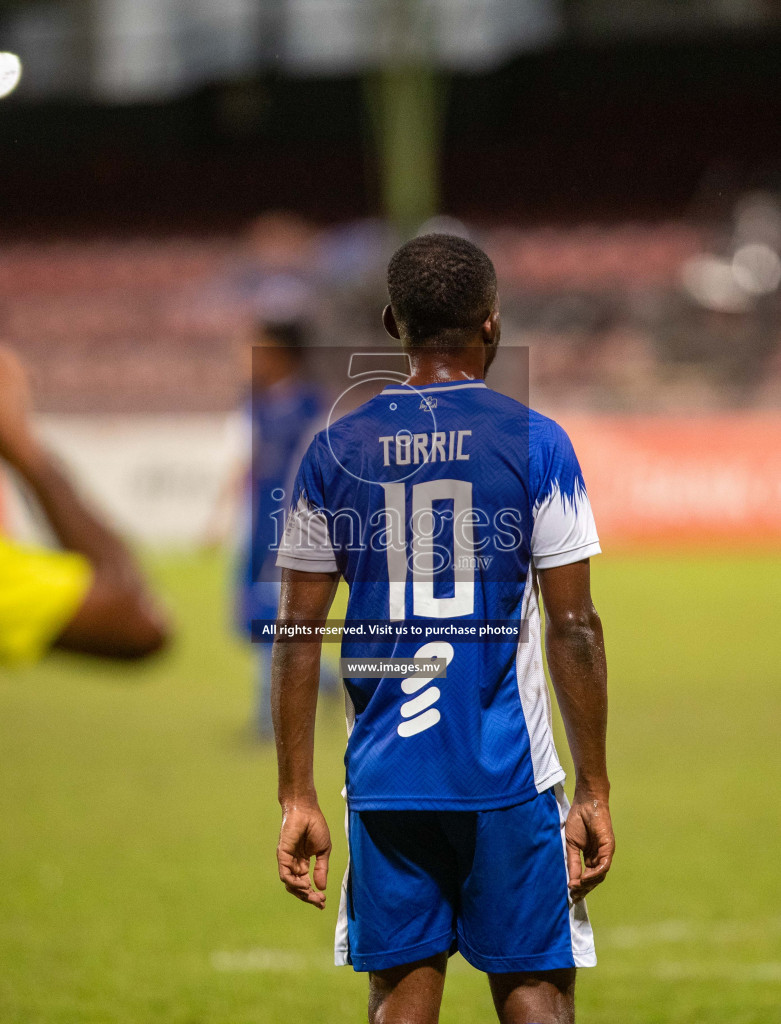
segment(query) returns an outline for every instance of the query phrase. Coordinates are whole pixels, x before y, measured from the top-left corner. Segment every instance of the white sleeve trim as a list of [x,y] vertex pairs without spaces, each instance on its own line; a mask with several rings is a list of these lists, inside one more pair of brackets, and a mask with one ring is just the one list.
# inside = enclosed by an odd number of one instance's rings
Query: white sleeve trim
[[534,563],[537,569],[546,569],[574,563],[601,553],[601,548],[598,541],[594,541],[587,544],[553,554],[536,557]]
[[280,552],[277,557],[276,562],[276,566],[282,568],[287,568],[307,572],[325,573],[338,571],[338,566],[333,558],[329,559],[325,558],[321,559],[308,559],[290,554],[284,554]]
[[599,542],[593,514],[588,496],[584,488],[576,485],[571,494],[563,493],[557,482],[546,497],[533,508],[534,522],[531,541],[531,548],[534,564],[539,568],[547,568],[570,563],[600,552]]
[[309,572],[334,572],[338,568],[328,532],[327,520],[323,511],[310,505],[302,494],[297,504],[288,517],[276,560],[277,567],[297,569]]

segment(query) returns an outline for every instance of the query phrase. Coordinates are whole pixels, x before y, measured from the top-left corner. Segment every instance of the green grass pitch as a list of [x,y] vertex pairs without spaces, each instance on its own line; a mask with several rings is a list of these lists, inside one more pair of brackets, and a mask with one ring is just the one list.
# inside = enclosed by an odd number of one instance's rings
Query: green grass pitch
[[[41,667],[0,676],[0,1022],[6,1024],[356,1024],[365,1019],[366,978],[331,966],[332,934],[345,858],[342,798],[343,709],[332,703],[321,708],[317,756],[319,792],[335,838],[328,907],[322,914],[287,897],[276,877],[274,850],[278,821],[273,754],[250,743],[247,732],[251,694],[249,654],[227,634],[225,565],[214,557],[166,556],[150,563],[181,623],[177,648],[154,664],[119,670],[60,655]],[[611,680],[610,756],[618,852],[611,878],[590,900],[601,965],[578,979],[580,1024],[770,1024],[781,1019],[781,808],[779,778],[781,557],[742,556],[600,557],[593,564],[593,590],[606,630]],[[457,956],[451,962],[442,1017],[444,1024],[478,1024],[493,1018],[485,980]]]

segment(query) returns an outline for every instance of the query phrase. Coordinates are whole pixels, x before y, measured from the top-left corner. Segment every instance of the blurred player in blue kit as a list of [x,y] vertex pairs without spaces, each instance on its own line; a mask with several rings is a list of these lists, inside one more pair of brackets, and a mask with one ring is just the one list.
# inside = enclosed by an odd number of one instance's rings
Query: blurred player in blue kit
[[[484,381],[500,340],[496,273],[486,254],[464,238],[426,234],[402,246],[390,260],[384,325],[409,356],[412,374],[317,434],[301,463],[277,564],[283,567],[279,622],[324,622],[340,577],[350,584],[346,623],[396,623],[397,634],[344,638],[343,659],[440,658],[446,661],[446,678],[363,678],[359,665],[345,676],[349,735],[345,760],[349,861],[342,888],[335,949],[336,962],[370,974],[369,1019],[373,1024],[436,1024],[449,954],[456,950],[487,975],[499,1019],[506,1024],[563,1024],[574,1020],[575,969],[597,963],[584,896],[607,876],[614,850],[606,759],[606,666],[601,624],[590,597],[590,558],[601,551],[584,481],[568,436],[555,422],[488,388]],[[278,638],[274,646],[273,704],[283,818],[277,854],[281,879],[289,892],[316,907],[324,907],[330,845],[329,829],[318,806],[312,760],[320,644]],[[545,606],[547,660],[576,769],[572,807],[563,789],[564,774],[553,742],[550,704],[541,651],[539,593]],[[497,629],[489,641],[458,640],[456,626],[516,623],[511,636]]]
[[[287,502],[297,460],[323,419],[324,413],[321,391],[303,372],[307,342],[307,327],[301,320],[256,320],[250,329],[252,394],[241,414],[249,436],[245,445],[249,461],[243,461],[233,486],[238,492],[242,523],[237,565],[236,615],[239,628],[248,636],[252,636],[252,622],[275,620],[277,612],[280,572],[275,563],[281,528],[280,514]],[[254,731],[261,740],[270,740],[273,735],[270,698],[271,643],[260,634],[256,639],[256,670]]]
[[[261,623],[273,623],[276,618],[280,584],[280,570],[276,565],[276,555],[297,464],[313,435],[325,423],[326,405],[324,388],[309,375],[307,364],[311,329],[306,316],[295,312],[306,292],[293,278],[271,277],[262,296],[276,313],[256,315],[238,337],[246,376],[252,387],[236,416],[241,432],[239,461],[229,472],[206,531],[205,542],[210,547],[223,541],[231,527],[232,511],[238,511],[238,543],[233,580],[235,621],[240,633],[253,641],[255,660],[254,708],[251,729],[263,743],[273,739],[270,692],[271,668],[271,642],[273,638],[264,634]],[[321,677],[325,690],[334,690],[338,682],[332,667],[326,658]]]

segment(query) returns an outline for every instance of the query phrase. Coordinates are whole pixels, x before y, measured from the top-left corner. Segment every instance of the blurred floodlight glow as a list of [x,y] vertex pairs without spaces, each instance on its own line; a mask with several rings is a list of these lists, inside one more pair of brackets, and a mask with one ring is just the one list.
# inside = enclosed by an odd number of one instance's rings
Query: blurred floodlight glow
[[762,295],[769,294],[776,290],[781,282],[781,259],[777,253],[767,245],[759,243],[744,245],[735,252],[732,261],[732,271],[735,279],[742,289],[754,295]]
[[9,95],[16,87],[20,81],[22,70],[22,64],[20,58],[15,54],[8,52],[0,52],[0,99]]
[[714,311],[735,313],[744,311],[749,305],[749,299],[745,290],[737,282],[730,263],[709,255],[703,255],[687,260],[682,269],[682,279],[684,286],[691,296],[701,305]]

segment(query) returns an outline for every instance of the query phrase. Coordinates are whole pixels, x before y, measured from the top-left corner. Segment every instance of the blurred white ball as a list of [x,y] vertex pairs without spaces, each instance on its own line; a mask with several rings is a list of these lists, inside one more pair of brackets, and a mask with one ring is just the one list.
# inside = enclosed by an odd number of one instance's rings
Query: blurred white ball
[[15,54],[8,52],[0,52],[0,99],[5,97],[11,93],[17,86],[21,77],[22,71],[22,66],[20,58]]

